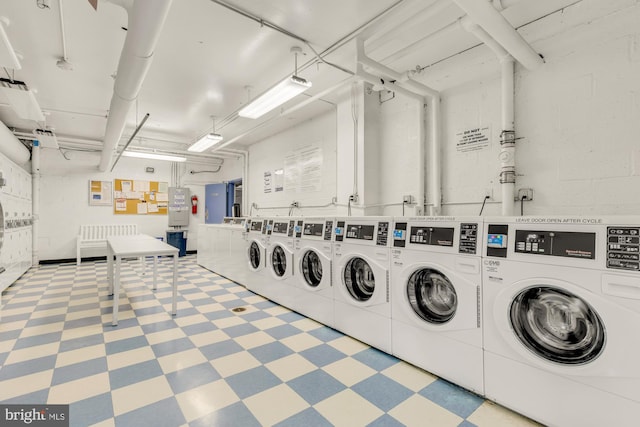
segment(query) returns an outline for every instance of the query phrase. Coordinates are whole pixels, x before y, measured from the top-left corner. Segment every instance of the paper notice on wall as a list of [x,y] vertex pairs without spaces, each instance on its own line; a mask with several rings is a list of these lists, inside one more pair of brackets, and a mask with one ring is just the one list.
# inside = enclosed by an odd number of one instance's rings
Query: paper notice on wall
[[149,192],[150,190],[150,182],[148,181],[141,181],[135,180],[133,183],[133,187],[134,191],[141,192]]
[[168,202],[168,193],[164,193],[158,192],[155,196],[157,201],[160,202]]
[[273,183],[272,176],[272,172],[270,171],[265,171],[263,175],[263,185],[264,193],[271,193],[272,191]]
[[491,136],[491,129],[488,125],[484,127],[481,127],[460,131],[456,133],[456,150],[460,152],[465,152],[481,150],[489,147]]
[[140,214],[147,214],[148,210],[147,207],[147,203],[138,203],[137,206],[137,213]]
[[149,213],[157,213],[158,211],[158,204],[154,203],[147,203],[147,208]]
[[158,185],[158,193],[168,193],[168,183],[164,182],[159,182]]
[[126,200],[127,199],[134,200],[132,199],[143,200],[144,198],[144,192],[130,191],[128,192],[124,192]]
[[132,190],[132,182],[130,181],[121,181],[121,188],[122,192],[131,192]]
[[273,179],[275,192],[281,192],[283,191],[284,181],[284,169],[278,169],[274,171]]
[[127,203],[126,199],[116,199],[115,204],[115,210],[118,211],[126,211],[127,207]]
[[323,160],[322,149],[318,147],[309,146],[289,153],[285,158],[284,183],[286,189],[291,191],[300,192],[312,192],[321,190]]

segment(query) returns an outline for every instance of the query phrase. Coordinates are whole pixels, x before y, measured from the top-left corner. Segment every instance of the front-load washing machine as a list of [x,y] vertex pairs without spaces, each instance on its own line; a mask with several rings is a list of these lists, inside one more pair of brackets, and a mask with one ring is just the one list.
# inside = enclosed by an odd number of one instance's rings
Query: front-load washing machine
[[296,218],[286,217],[274,217],[269,242],[267,249],[267,264],[271,279],[266,284],[262,295],[279,304],[287,307],[291,307],[295,297],[294,293],[296,290],[293,283],[294,265],[294,233],[296,222]]
[[389,292],[389,266],[390,248],[389,234],[392,221],[391,217],[347,217],[336,219],[334,251],[334,267],[333,287],[335,328],[359,340],[391,354],[391,306]]
[[519,217],[515,218],[493,218],[485,221],[483,272],[483,303],[485,362],[485,396],[547,425],[560,426],[637,426],[640,413],[640,278],[640,218],[593,218]]
[[479,394],[484,392],[483,369],[482,332],[480,321],[480,298],[482,275],[480,238],[483,219],[476,217],[418,217],[418,218],[395,218],[391,252],[392,352],[396,356],[448,380]]
[[269,222],[274,220],[260,217],[252,217],[249,221],[247,239],[247,247],[246,252],[247,263],[246,288],[254,292],[261,294],[265,287],[264,283],[267,278],[265,274],[267,265],[267,257],[266,253],[269,240],[270,227]]
[[295,260],[296,264],[295,283],[298,290],[292,308],[296,311],[327,326],[334,327],[334,307],[332,283],[332,272],[333,238],[334,220],[330,218],[322,218],[310,217],[303,220],[301,237],[296,242]]

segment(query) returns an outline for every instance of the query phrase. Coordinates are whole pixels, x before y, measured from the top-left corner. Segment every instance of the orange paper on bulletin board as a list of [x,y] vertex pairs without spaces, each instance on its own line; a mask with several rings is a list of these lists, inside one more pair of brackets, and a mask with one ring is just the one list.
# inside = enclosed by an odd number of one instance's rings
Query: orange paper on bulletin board
[[168,184],[163,182],[126,179],[114,179],[114,214],[131,215],[166,215],[168,210]]

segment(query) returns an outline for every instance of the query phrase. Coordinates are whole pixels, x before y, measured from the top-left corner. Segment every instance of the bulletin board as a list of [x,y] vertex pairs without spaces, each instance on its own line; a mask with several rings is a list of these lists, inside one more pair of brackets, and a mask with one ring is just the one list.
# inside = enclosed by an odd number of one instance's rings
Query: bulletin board
[[89,206],[110,206],[113,204],[113,200],[112,187],[113,183],[109,181],[89,180]]
[[114,179],[114,214],[119,215],[166,215],[168,211],[168,183],[164,182],[135,180],[129,179]]

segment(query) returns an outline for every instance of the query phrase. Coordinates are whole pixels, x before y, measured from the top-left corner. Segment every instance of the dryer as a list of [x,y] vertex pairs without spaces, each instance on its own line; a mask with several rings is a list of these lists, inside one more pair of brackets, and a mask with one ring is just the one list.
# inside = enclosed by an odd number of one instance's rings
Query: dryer
[[294,293],[295,289],[293,281],[294,269],[294,233],[296,222],[296,218],[286,217],[276,217],[273,220],[269,242],[267,249],[267,263],[271,281],[266,279],[264,290],[262,295],[279,304],[287,307],[291,307],[294,299]]
[[334,304],[335,328],[357,339],[386,352],[391,353],[391,307],[389,293],[389,233],[392,221],[392,217],[348,217],[336,219],[334,254],[333,294]]
[[637,330],[640,323],[640,218],[595,218],[519,217],[515,218],[495,218],[486,220],[483,268],[483,287],[485,367],[485,393],[487,397],[543,423],[554,426],[637,426],[640,412],[640,335]]
[[269,241],[269,236],[270,230],[269,219],[260,217],[251,217],[248,223],[246,254],[246,263],[247,271],[245,281],[246,288],[252,291],[260,294],[264,291],[266,275],[265,275],[267,264],[267,257],[266,252]]
[[296,268],[294,282],[298,291],[292,306],[294,310],[312,319],[334,328],[334,309],[332,279],[333,234],[334,220],[330,218],[313,217],[303,219],[301,237],[296,240],[295,256]]
[[480,303],[482,274],[480,237],[483,223],[480,217],[417,217],[417,218],[395,218],[391,254],[392,353],[398,357],[481,395],[484,390],[482,337]]

